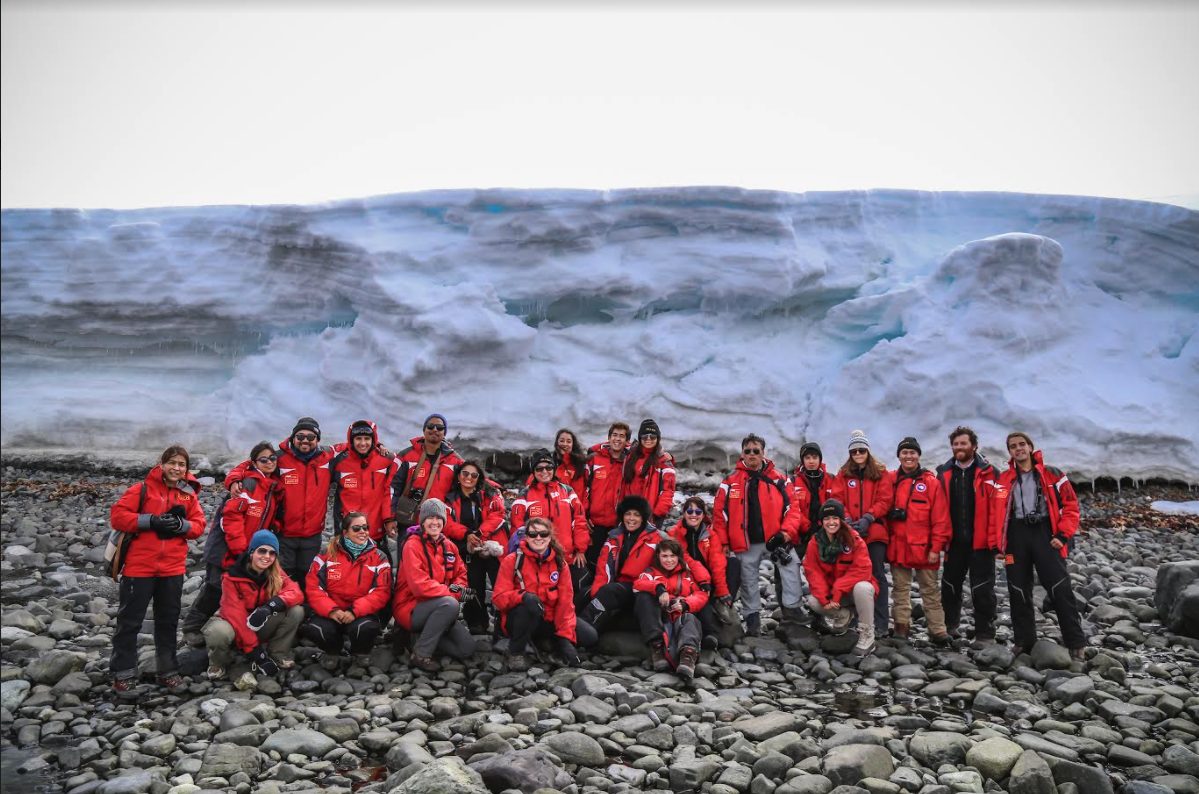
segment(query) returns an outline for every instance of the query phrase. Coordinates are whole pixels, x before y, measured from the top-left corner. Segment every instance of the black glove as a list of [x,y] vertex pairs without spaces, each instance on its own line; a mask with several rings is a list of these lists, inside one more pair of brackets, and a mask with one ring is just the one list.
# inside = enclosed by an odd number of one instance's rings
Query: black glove
[[580,657],[574,644],[568,639],[560,636],[557,640],[558,650],[567,666],[576,667],[580,665]]
[[698,585],[698,586],[701,591],[710,594],[712,590],[712,587],[710,583],[702,583]]
[[544,614],[544,604],[536,594],[527,592],[522,595],[521,602],[524,606],[533,610],[539,615]]
[[672,608],[685,613],[690,611],[690,607],[687,601],[682,598],[675,598],[672,603]]
[[268,606],[264,604],[258,607],[248,614],[246,624],[248,628],[255,632],[261,631],[273,614]]
[[787,545],[787,540],[785,536],[782,532],[779,532],[766,541],[766,548],[770,551],[775,551]]
[[854,523],[854,527],[860,536],[865,537],[868,533],[869,529],[874,522],[874,518],[870,513],[866,513]]
[[153,531],[161,538],[167,539],[175,537],[182,525],[182,521],[175,513],[165,512],[160,514],[151,516],[149,522],[149,528]]
[[276,662],[272,660],[266,650],[265,646],[259,645],[249,654],[254,670],[268,676],[276,676],[279,672],[279,668]]
[[187,519],[185,508],[181,505],[173,505],[166,513],[176,516],[180,522],[174,533],[176,537],[185,535],[190,527],[190,523]]
[[734,598],[732,594],[727,594],[729,595],[720,596],[717,600],[726,607],[732,607],[734,602]]

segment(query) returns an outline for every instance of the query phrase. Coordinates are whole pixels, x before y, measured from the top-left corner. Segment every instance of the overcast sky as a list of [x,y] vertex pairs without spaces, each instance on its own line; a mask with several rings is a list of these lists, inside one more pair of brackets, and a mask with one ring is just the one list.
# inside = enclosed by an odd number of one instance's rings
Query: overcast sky
[[383,4],[258,2],[176,5],[3,1],[0,202],[5,207],[125,207],[220,203],[302,202],[435,188],[504,187],[623,187],[712,184],[797,191],[872,188],[1021,191],[1154,198],[1199,194],[1199,3],[986,5],[861,3],[846,6],[721,3],[593,6],[562,12],[552,3],[422,5],[400,13]]

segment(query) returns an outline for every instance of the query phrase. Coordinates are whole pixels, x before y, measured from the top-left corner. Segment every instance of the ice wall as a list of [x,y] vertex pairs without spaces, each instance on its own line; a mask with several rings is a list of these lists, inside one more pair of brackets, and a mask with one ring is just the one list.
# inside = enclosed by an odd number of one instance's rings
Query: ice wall
[[1199,213],[1170,205],[1079,197],[886,191],[794,194],[715,188],[611,191],[439,191],[315,205],[104,210],[5,210],[2,215],[2,443],[5,450],[63,448],[149,455],[178,438],[216,462],[242,456],[259,438],[281,439],[298,415],[316,415],[331,440],[360,415],[376,419],[393,447],[414,434],[429,411],[446,413],[455,443],[472,450],[526,450],[547,443],[558,426],[573,426],[589,443],[599,439],[612,419],[656,418],[676,455],[721,466],[749,430],[765,436],[772,455],[790,463],[802,440],[820,441],[831,464],[841,464],[850,429],[863,427],[889,465],[899,437],[919,436],[930,464],[947,457],[946,432],[959,422],[973,425],[996,458],[1008,429],[1025,428],[1056,464],[1082,475],[1165,476],[1199,482],[1199,352]]

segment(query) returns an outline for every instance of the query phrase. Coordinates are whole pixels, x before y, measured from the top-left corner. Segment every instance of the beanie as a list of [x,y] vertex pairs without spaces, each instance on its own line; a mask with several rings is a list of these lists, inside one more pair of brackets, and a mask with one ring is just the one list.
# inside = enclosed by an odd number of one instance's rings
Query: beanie
[[640,496],[634,495],[630,495],[625,497],[618,503],[616,513],[618,520],[628,511],[636,511],[641,517],[644,524],[648,524],[651,519],[651,508],[647,500]]
[[851,432],[848,448],[851,452],[856,449],[863,448],[869,450],[870,444],[868,439],[862,430],[856,429]]
[[322,437],[319,425],[315,419],[311,417],[301,417],[296,423],[290,435],[293,437],[299,432],[306,430],[315,433],[318,441]]
[[419,514],[418,523],[422,524],[425,519],[431,517],[439,518],[445,520],[447,513],[447,507],[445,503],[438,499],[434,498],[429,498],[421,503]]
[[843,504],[839,500],[833,499],[829,499],[822,504],[819,515],[821,519],[826,517],[835,516],[843,520],[845,517],[845,512]]
[[799,456],[802,463],[803,457],[809,454],[816,454],[822,461],[823,459],[822,450],[816,442],[805,442],[801,447],[799,451]]
[[638,439],[650,433],[656,435],[660,438],[661,434],[658,424],[652,419],[644,419],[640,425],[638,432]]
[[547,450],[543,448],[534,452],[531,457],[531,466],[535,469],[539,464],[548,463],[554,466],[556,465],[552,454]]
[[445,431],[448,436],[448,422],[445,417],[445,416],[439,413],[433,413],[426,417],[422,424],[422,428],[429,423],[430,420],[435,419],[441,419],[441,424],[445,426]]
[[918,442],[914,437],[909,436],[906,437],[898,444],[896,452],[897,456],[901,450],[909,449],[916,451],[918,455],[923,453]]
[[251,552],[265,546],[272,548],[278,554],[280,546],[277,536],[269,530],[264,529],[260,529],[252,536],[247,550]]

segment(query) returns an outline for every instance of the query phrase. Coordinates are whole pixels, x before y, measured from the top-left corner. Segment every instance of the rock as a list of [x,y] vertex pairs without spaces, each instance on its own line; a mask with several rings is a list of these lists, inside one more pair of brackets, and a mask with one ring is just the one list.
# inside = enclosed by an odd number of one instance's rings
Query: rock
[[1089,676],[1081,675],[1053,679],[1046,684],[1045,688],[1047,693],[1052,699],[1062,701],[1066,703],[1082,703],[1094,689],[1094,682]]
[[791,779],[788,783],[794,794],[828,794],[834,787],[833,782],[826,776],[819,774],[805,774]]
[[399,737],[392,731],[384,729],[377,729],[363,733],[358,736],[358,743],[368,752],[376,756],[386,754]]
[[149,790],[156,777],[150,771],[141,769],[130,769],[120,775],[103,783],[97,790],[97,794],[143,794]]
[[1173,790],[1165,786],[1142,780],[1134,780],[1126,783],[1121,790],[1121,794],[1172,794]]
[[270,735],[271,731],[266,726],[255,723],[251,725],[242,725],[216,734],[214,741],[222,743],[227,743],[251,747],[260,747]]
[[215,743],[210,745],[205,752],[197,778],[214,777],[228,778],[239,772],[255,777],[259,774],[263,761],[262,755],[256,748],[224,743]]
[[170,755],[175,750],[177,743],[176,737],[174,735],[167,733],[150,738],[143,742],[140,749],[142,753],[160,758],[164,758]]
[[926,767],[936,769],[946,763],[960,765],[965,759],[967,752],[972,748],[972,742],[966,737],[956,733],[929,731],[920,731],[910,739],[909,752]]
[[7,627],[15,627],[34,634],[40,634],[46,630],[45,623],[28,611],[23,609],[5,609],[0,617],[0,625]]
[[1162,765],[1172,772],[1190,775],[1199,778],[1199,755],[1186,747],[1181,745],[1175,745],[1165,749],[1162,754]]
[[1199,638],[1199,560],[1188,560],[1161,564],[1157,571],[1154,605],[1162,622],[1170,631],[1190,637]]
[[1109,762],[1117,766],[1129,767],[1142,766],[1154,766],[1158,762],[1148,754],[1118,744],[1109,746],[1107,753],[1107,758]]
[[1055,642],[1047,639],[1039,639],[1034,644],[1029,653],[1034,665],[1038,670],[1049,669],[1070,669],[1071,659],[1068,650]]
[[[560,768],[548,754],[539,748],[534,747],[489,757],[476,762],[469,763],[469,767],[479,774],[490,790],[497,791],[517,789],[528,794],[540,788],[564,788],[572,783],[570,775]],[[640,773],[640,779],[644,781],[645,773],[638,770],[630,770]]]
[[0,683],[0,707],[12,713],[27,698],[32,684],[22,679],[10,679]]
[[63,618],[59,618],[52,621],[47,629],[47,633],[52,637],[60,640],[73,638],[83,633],[84,628],[73,620]]
[[1012,794],[1057,794],[1056,784],[1052,772],[1047,763],[1034,750],[1024,750],[1012,768],[1008,784],[1008,791]]
[[860,744],[850,744],[832,748],[824,757],[822,767],[824,774],[836,785],[854,785],[864,778],[869,777],[887,779],[894,772],[894,762],[887,749],[876,745]]
[[433,756],[422,746],[410,741],[401,740],[393,744],[386,753],[385,762],[388,769],[398,770],[415,763],[426,764],[433,760]]
[[780,711],[774,711],[759,716],[734,721],[731,726],[734,730],[738,730],[750,741],[761,741],[782,733],[786,731],[795,731],[802,730],[805,726],[804,720],[796,714]]
[[583,766],[596,766],[604,763],[605,757],[602,747],[594,738],[578,732],[564,732],[547,736],[543,741],[546,747],[565,763]]
[[569,703],[568,707],[580,722],[589,723],[608,723],[617,713],[616,707],[591,695],[581,695]]
[[263,744],[261,748],[263,752],[277,751],[283,756],[293,754],[304,755],[310,757],[322,757],[337,746],[337,742],[323,733],[308,729],[289,729],[275,732]]
[[25,668],[25,674],[32,682],[52,685],[56,683],[68,674],[83,668],[86,660],[82,654],[60,650],[52,650],[43,653],[33,662]]
[[716,761],[706,758],[676,761],[670,765],[669,778],[671,790],[676,791],[696,790],[713,777],[721,767]]
[[994,736],[980,742],[969,749],[965,757],[965,764],[974,767],[985,777],[995,781],[1000,781],[1006,778],[1025,750],[1013,742],[1003,737]]
[[1086,764],[1065,760],[1057,760],[1051,766],[1052,775],[1057,785],[1061,786],[1065,783],[1071,783],[1077,786],[1080,792],[1088,794],[1115,794],[1110,778],[1103,770]]
[[320,720],[317,725],[317,730],[329,737],[339,744],[358,738],[360,733],[360,727],[357,721],[351,718],[326,718]]
[[90,691],[92,686],[90,677],[86,673],[80,672],[72,672],[61,678],[51,689],[52,694],[57,695],[68,694],[73,694],[81,696]]
[[392,790],[392,794],[490,794],[479,773],[467,767],[458,758],[439,758],[425,765]]

